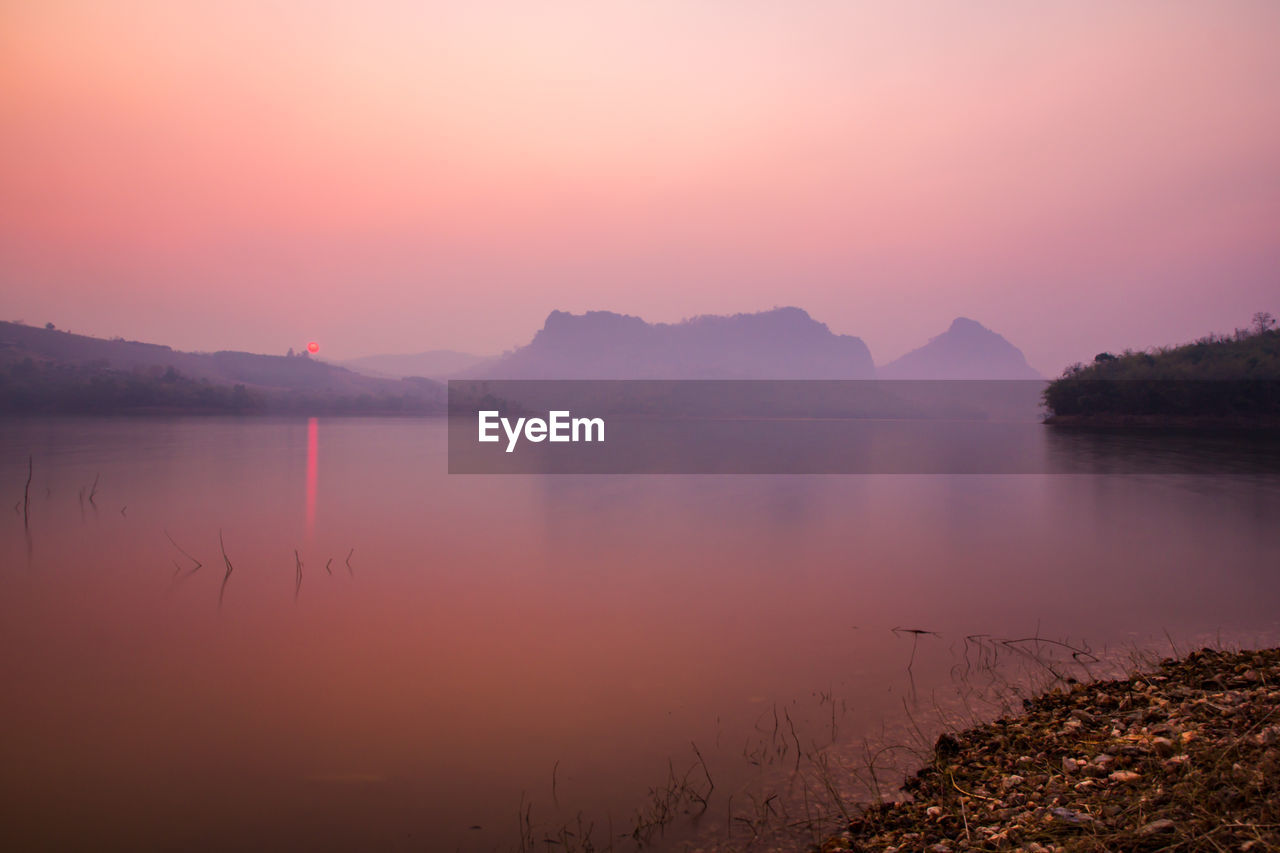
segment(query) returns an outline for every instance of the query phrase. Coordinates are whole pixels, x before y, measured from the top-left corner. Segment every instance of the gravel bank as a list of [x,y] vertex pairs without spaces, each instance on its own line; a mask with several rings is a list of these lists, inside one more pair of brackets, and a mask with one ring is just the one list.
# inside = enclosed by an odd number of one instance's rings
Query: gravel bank
[[1121,680],[1078,684],[1026,702],[1024,714],[938,739],[933,761],[905,783],[909,802],[875,804],[856,817],[844,833],[828,839],[819,849],[945,853],[959,850],[1042,851],[1280,851],[1280,648],[1233,653],[1205,649],[1178,660],[1164,660],[1156,671]]

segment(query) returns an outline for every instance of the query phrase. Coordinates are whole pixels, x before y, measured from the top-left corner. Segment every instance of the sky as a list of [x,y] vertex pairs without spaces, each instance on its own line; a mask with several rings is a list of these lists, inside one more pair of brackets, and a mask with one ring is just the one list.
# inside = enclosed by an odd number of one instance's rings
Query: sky
[[527,343],[551,310],[611,310],[659,321],[798,305],[839,333],[862,336],[879,364],[923,343],[963,314],[1007,336],[1045,374],[1101,351],[1175,343],[1248,324],[1253,312],[1280,308],[1280,2],[847,2],[843,0],[649,0],[634,2],[223,0],[219,2],[7,0],[0,4],[0,318],[200,350],[233,349],[278,353],[316,339],[328,358],[445,348],[491,354]]

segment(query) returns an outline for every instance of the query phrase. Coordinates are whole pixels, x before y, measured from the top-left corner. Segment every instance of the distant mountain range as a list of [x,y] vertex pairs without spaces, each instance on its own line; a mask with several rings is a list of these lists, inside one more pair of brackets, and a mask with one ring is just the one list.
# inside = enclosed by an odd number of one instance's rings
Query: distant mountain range
[[785,307],[752,314],[695,317],[678,323],[649,323],[637,317],[598,310],[579,315],[553,310],[529,344],[492,359],[448,350],[359,358],[340,366],[302,356],[272,356],[239,352],[189,353],[154,344],[96,338],[0,321],[0,409],[11,411],[99,411],[176,410],[323,412],[426,412],[442,410],[446,391],[437,379],[1039,379],[1015,345],[971,319],[959,318],[929,343],[877,369],[866,344],[859,337],[837,334],[799,308]]
[[449,350],[432,350],[413,354],[388,354],[367,356],[340,362],[341,366],[365,375],[389,378],[422,377],[437,379],[445,379],[490,360],[492,357]]
[[766,312],[728,316],[700,316],[674,324],[648,323],[637,317],[596,310],[579,315],[554,310],[530,343],[494,361],[465,370],[461,378],[526,379],[743,379],[868,379],[876,375],[869,349],[860,338],[835,334],[800,308],[777,308]]
[[648,323],[637,317],[599,311],[576,315],[554,310],[529,344],[492,361],[478,362],[455,373],[454,378],[528,379],[613,378],[674,379],[1038,379],[1042,376],[1028,365],[1022,353],[1003,337],[968,318],[957,318],[947,331],[891,363],[877,368],[865,343],[858,337],[835,334],[800,308],[786,307],[753,314],[696,317],[676,324]]
[[876,375],[883,379],[1039,379],[1044,378],[1028,364],[1022,352],[1002,336],[967,318],[956,318],[946,332],[933,338],[926,344],[879,368]]

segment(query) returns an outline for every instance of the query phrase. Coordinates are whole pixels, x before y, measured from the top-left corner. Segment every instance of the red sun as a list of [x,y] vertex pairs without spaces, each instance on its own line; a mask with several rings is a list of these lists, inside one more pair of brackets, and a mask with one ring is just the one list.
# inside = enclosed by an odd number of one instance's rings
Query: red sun
[[320,347],[317,342],[311,341],[313,342],[308,343],[307,348],[308,352],[314,354],[318,352]]

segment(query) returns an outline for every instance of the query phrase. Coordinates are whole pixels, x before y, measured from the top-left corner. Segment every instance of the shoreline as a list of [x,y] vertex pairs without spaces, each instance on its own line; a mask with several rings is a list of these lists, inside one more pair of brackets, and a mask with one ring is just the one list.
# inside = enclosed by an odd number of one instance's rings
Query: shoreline
[[1264,851],[1280,849],[1280,647],[1245,652],[1196,651],[1125,679],[1073,684],[1025,701],[1022,714],[937,738],[932,761],[904,782],[905,801],[873,803],[854,816],[844,831],[809,849],[826,853],[839,850],[946,853],[959,850],[1082,851],[1166,849]]
[[1254,432],[1280,430],[1280,417],[1246,416],[1222,416],[1202,415],[1186,416],[1099,413],[1093,414],[1051,415],[1042,420],[1043,425],[1061,428],[1077,429],[1162,431],[1209,431],[1224,430]]

